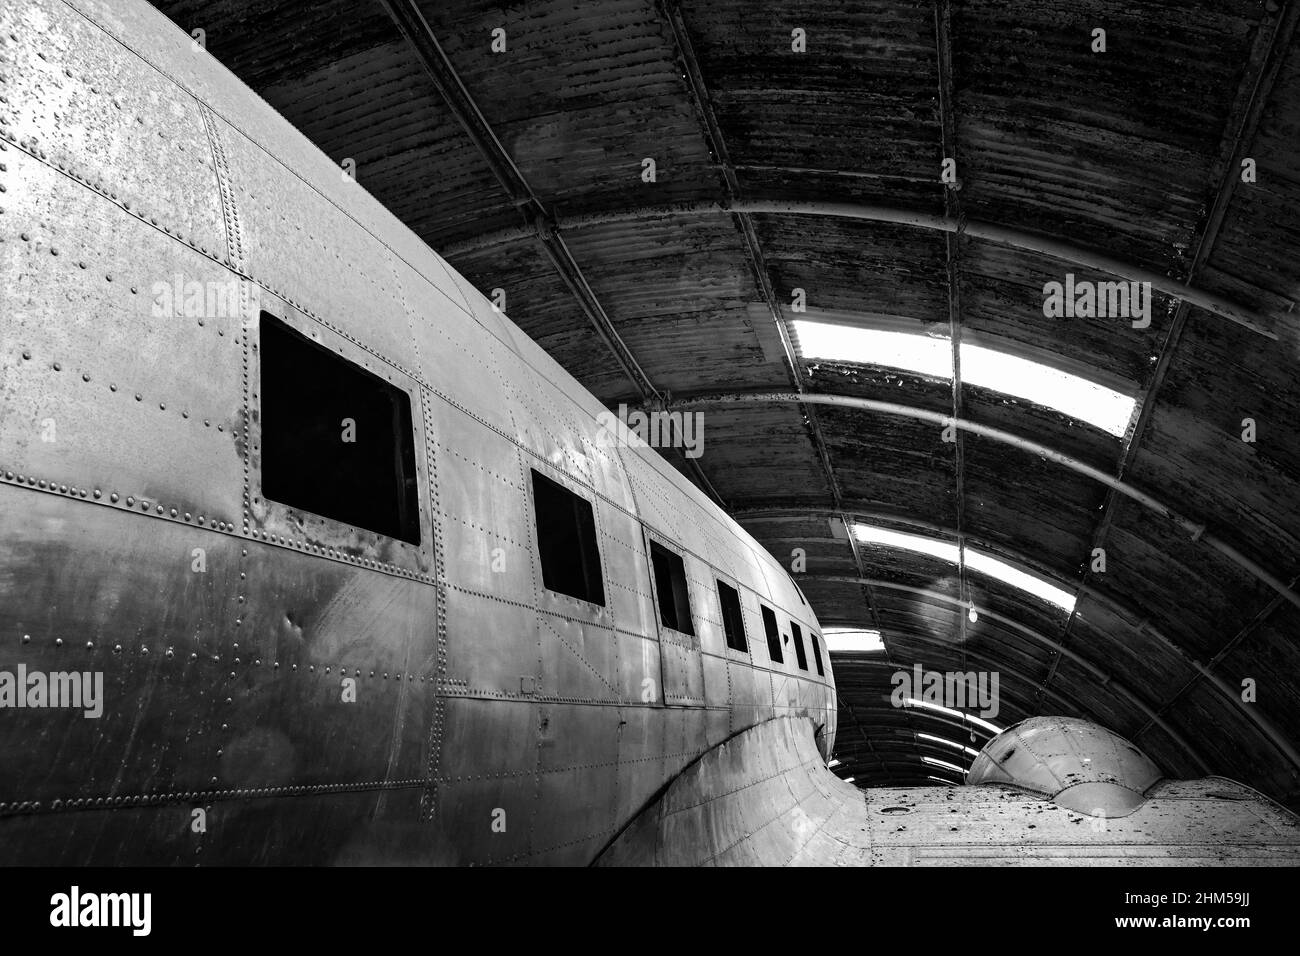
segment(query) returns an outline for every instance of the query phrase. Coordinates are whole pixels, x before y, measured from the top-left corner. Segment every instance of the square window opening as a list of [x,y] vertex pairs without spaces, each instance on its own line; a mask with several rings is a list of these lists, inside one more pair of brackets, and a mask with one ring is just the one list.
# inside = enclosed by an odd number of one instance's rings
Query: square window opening
[[410,398],[407,392],[308,338],[265,311],[260,315],[262,493],[267,499],[414,545],[420,544],[418,488]]
[[717,581],[718,591],[727,646],[738,651],[747,652],[747,642],[745,636],[740,598],[737,590],[724,582]]
[[685,569],[682,557],[652,540],[650,548],[658,606],[663,626],[691,635],[695,634],[693,627]]
[[590,502],[537,471],[532,470],[538,548],[544,586],[549,590],[601,606],[605,604],[601,566],[593,509]]

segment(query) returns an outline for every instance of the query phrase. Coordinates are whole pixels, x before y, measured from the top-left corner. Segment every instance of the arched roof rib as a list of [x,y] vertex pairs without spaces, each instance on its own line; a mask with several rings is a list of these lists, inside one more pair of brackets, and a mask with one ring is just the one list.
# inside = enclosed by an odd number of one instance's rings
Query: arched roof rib
[[1078,459],[1026,437],[975,422],[912,406],[842,395],[770,392],[766,393],[719,393],[695,396],[676,401],[673,407],[682,410],[721,405],[756,403],[791,403],[835,405],[925,421],[943,428],[950,424],[962,431],[974,433],[1037,455],[1094,480],[1175,524],[1190,535],[1191,539],[1217,551],[1268,586],[1293,605],[1300,608],[1300,596],[1283,580],[1215,535],[1206,533],[1206,525],[1183,515],[1155,497],[1132,484]]
[[[1154,290],[1205,310],[1273,341],[1278,338],[1270,318],[1214,292],[1187,285],[1155,270],[1116,259],[1101,252],[1062,239],[989,222],[965,220],[940,214],[887,206],[780,198],[750,199],[721,202],[711,198],[670,204],[605,210],[572,215],[553,223],[558,232],[574,232],[602,225],[711,214],[720,215],[810,216],[899,225],[977,239],[1049,257],[1065,264],[1095,270],[1131,282],[1149,282]],[[521,227],[485,234],[446,248],[448,259],[533,237],[531,230]]]

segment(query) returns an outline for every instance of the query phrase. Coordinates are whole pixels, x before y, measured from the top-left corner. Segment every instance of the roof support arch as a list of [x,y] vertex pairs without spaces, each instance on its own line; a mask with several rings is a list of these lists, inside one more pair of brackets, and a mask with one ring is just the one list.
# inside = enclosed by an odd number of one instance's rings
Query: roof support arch
[[[1175,740],[1189,753],[1195,752],[1161,716],[1138,697],[1103,671],[1059,643],[1016,621],[986,609],[983,614],[1002,625],[1046,646],[1087,670],[1103,683],[1129,699],[1147,716],[1149,721]],[[943,593],[882,580],[857,578],[849,575],[832,575],[814,574],[807,577],[822,580],[838,581],[854,584],[868,583],[877,589],[901,591],[960,607],[964,607],[959,600]],[[1252,708],[1240,708],[1244,714],[1257,728],[1263,737],[1279,751],[1295,768],[1300,768],[1300,753],[1274,725]],[[1241,697],[1219,677],[1201,666],[1204,676],[1226,700],[1239,702]]]
[[837,406],[930,422],[941,427],[951,426],[1038,455],[1094,480],[1129,498],[1149,510],[1169,520],[1189,534],[1192,541],[1198,541],[1216,551],[1275,591],[1291,604],[1300,609],[1300,596],[1283,581],[1218,537],[1206,532],[1206,526],[1187,517],[1132,484],[1063,452],[1016,434],[965,419],[955,419],[942,413],[907,405],[857,397],[820,393],[776,392],[732,392],[699,395],[677,400],[670,407],[680,409],[747,404],[805,403]]
[[[1100,252],[1052,237],[993,223],[874,204],[813,201],[773,198],[729,201],[703,200],[595,211],[563,217],[554,224],[558,231],[572,231],[607,224],[676,217],[732,214],[820,216],[897,225],[966,236],[1050,257],[1077,266],[1093,269],[1132,281],[1149,282],[1153,289],[1206,310],[1269,339],[1278,339],[1265,317],[1234,301],[1176,280],[1158,271],[1115,259]],[[534,236],[533,229],[516,228],[487,233],[446,247],[440,252],[447,258]]]

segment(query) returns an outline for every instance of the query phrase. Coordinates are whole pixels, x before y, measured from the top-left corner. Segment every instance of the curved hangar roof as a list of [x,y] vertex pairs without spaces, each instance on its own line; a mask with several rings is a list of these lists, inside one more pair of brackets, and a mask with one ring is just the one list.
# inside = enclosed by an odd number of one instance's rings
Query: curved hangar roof
[[[1296,7],[1267,0],[1197,0],[1131,5],[985,0],[891,3],[636,0],[496,3],[408,0],[156,0],[160,7],[337,161],[355,160],[358,180],[484,291],[504,289],[506,312],[607,404],[672,401],[705,415],[702,457],[670,456],[778,556],[807,555],[802,585],[824,624],[880,630],[885,652],[836,655],[842,709],[837,771],[866,785],[956,781],[994,729],[1040,713],[1087,717],[1133,741],[1169,776],[1232,775],[1295,807],[1300,803],[1300,600],[1295,591],[1300,533],[1300,319],[1293,310],[1300,285],[1300,49],[1295,42]],[[982,724],[928,705],[892,707],[893,675],[918,663],[932,671],[997,671],[1001,712]],[[1089,284],[1122,280],[1138,286],[1102,286],[1092,315],[1082,305]]]

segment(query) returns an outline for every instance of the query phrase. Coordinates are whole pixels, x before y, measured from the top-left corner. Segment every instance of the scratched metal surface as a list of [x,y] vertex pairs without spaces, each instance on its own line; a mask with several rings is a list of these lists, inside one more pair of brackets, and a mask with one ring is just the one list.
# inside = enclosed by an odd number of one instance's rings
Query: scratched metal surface
[[[653,452],[599,445],[598,402],[296,132],[147,6],[39,0],[0,11],[6,104],[0,136],[4,317],[0,334],[0,669],[103,671],[106,709],[97,720],[59,708],[0,711],[0,859],[7,863],[587,863],[682,768],[735,732],[778,714],[804,715],[824,727],[818,745],[827,754],[835,736],[834,682],[767,659],[758,602],[814,632],[819,626],[779,564]],[[261,498],[260,358],[256,329],[231,316],[156,310],[154,284],[183,281],[236,282],[242,303],[270,312],[411,395],[421,500],[421,544],[411,546]],[[534,468],[594,502],[608,603],[600,608],[545,590],[537,563],[529,470]],[[688,648],[659,632],[642,526],[686,554],[697,637]],[[741,590],[749,651],[726,649],[713,580],[720,575]],[[356,702],[342,701],[343,678],[356,682]],[[47,418],[57,439],[40,440]]]

